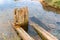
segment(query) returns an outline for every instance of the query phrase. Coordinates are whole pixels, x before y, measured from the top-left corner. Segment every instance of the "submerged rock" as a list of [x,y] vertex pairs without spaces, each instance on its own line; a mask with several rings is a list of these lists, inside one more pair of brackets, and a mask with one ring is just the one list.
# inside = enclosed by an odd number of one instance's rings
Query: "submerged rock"
[[60,22],[55,22],[59,25],[60,25]]

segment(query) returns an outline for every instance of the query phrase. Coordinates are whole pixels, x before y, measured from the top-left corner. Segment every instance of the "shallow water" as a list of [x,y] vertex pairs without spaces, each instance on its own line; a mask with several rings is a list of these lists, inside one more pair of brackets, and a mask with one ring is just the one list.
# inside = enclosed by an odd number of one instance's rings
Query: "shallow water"
[[[60,14],[56,14],[56,12],[52,12],[52,11],[47,11],[43,9],[43,7],[42,4],[39,2],[38,1],[22,1],[22,2],[16,2],[17,3],[13,2],[11,3],[10,4],[8,3],[8,4],[4,4],[4,5],[2,5],[3,7],[1,7],[1,5],[0,5],[0,33],[2,33],[5,34],[7,36],[12,38],[14,36],[15,39],[15,36],[17,36],[15,32],[12,28],[11,24],[10,24],[10,21],[12,21],[13,20],[13,15],[14,15],[13,13],[14,13],[14,8],[21,8],[21,7],[24,7],[27,6],[29,10],[29,17],[32,21],[36,22],[38,24],[43,27],[43,28],[55,36],[56,36],[57,38],[60,39]],[[38,34],[30,26],[28,31],[30,35],[32,35],[34,36]],[[36,21],[36,20],[39,20],[39,21]],[[32,30],[31,29],[32,29]],[[13,31],[12,30],[13,30]],[[15,34],[15,35],[14,34]],[[13,36],[12,36],[13,35]]]

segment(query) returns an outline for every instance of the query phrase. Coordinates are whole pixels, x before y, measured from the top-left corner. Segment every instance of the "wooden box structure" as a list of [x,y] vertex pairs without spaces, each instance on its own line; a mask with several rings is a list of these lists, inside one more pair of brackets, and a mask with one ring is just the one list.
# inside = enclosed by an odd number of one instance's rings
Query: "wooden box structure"
[[15,17],[14,21],[15,25],[19,25],[20,26],[26,31],[28,30],[28,8],[27,7],[23,7],[19,9],[17,7],[14,12],[14,19]]

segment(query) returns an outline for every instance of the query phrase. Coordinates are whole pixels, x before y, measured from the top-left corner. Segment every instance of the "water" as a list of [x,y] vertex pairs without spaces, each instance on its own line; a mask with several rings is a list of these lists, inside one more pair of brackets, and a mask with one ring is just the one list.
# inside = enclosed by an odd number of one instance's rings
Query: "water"
[[[55,36],[59,39],[60,39],[60,30],[59,32],[60,28],[60,14],[55,13],[57,12],[48,11],[44,10],[42,4],[38,2],[34,2],[36,3],[32,2],[31,1],[32,4],[29,5],[29,16],[31,19],[33,21],[37,23],[41,26],[46,30]],[[35,21],[37,20],[41,20],[39,21]],[[38,19],[36,19],[36,18],[37,18]]]
[[[3,5],[0,5],[0,33],[2,33],[7,36],[9,37],[7,38],[12,37],[10,39],[12,40],[13,35],[15,39],[16,37],[17,36],[15,32],[12,28],[11,23],[10,25],[10,21],[14,20],[13,19],[14,13],[13,15],[14,11],[14,8],[19,8],[27,6],[29,10],[29,17],[32,21],[36,22],[35,21],[37,22],[36,23],[40,24],[43,28],[55,36],[59,39],[60,39],[60,14],[56,14],[56,12],[48,11],[44,10],[42,4],[41,3],[37,1],[33,1],[30,0],[28,1],[15,2],[12,2],[7,4],[7,3]],[[33,31],[33,28],[32,31],[30,27],[29,30],[30,31],[28,31],[30,35],[37,35],[37,33]],[[40,20],[38,21],[35,20]],[[12,30],[13,30],[13,31],[12,32]]]

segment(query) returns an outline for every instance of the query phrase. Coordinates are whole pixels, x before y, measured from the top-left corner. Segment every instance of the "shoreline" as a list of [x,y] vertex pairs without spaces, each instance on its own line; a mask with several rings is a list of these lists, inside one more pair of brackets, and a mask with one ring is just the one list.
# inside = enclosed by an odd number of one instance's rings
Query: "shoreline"
[[44,9],[48,11],[52,11],[58,13],[56,14],[60,14],[60,8],[52,6],[47,3],[43,0],[40,1]]

